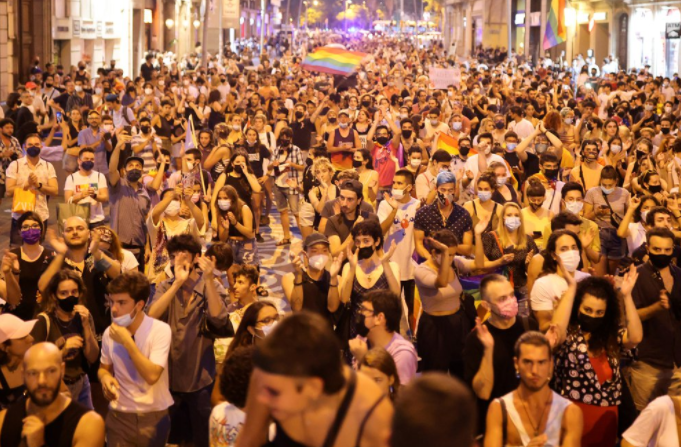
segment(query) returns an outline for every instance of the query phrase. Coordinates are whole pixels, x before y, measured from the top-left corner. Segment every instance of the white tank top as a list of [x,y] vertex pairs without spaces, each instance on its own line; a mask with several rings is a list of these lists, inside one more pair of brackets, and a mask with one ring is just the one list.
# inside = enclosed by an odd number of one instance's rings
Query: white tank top
[[[550,410],[546,425],[545,432],[548,438],[545,447],[559,447],[563,414],[565,410],[572,402],[552,391],[553,396]],[[519,414],[513,402],[513,392],[499,398],[504,401],[510,422],[515,426],[521,438],[522,442],[521,446],[512,446],[508,445],[505,447],[524,447],[528,445],[531,439],[526,431]]]

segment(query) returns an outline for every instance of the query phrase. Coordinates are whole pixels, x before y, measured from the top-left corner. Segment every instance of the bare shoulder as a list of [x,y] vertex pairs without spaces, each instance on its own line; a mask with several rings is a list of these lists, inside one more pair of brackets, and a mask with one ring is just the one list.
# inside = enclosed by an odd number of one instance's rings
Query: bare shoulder
[[90,411],[82,416],[76,428],[73,441],[73,447],[103,447],[105,439],[105,426],[104,421],[101,416],[94,411]]
[[361,374],[357,374],[356,409],[355,413],[360,423],[364,422],[364,425],[360,442],[360,446],[386,446],[390,435],[390,428],[394,410],[392,403],[389,397],[384,395],[377,385],[369,378]]

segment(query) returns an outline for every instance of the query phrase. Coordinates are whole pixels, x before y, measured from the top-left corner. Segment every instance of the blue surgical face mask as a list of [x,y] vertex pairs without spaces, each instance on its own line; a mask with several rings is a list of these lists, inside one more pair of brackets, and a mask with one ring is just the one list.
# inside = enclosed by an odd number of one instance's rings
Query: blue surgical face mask
[[614,192],[615,188],[609,188],[611,189],[606,188],[603,186],[601,186],[601,191],[602,189],[603,194],[608,195]]
[[488,191],[479,191],[478,194],[478,198],[479,198],[481,202],[485,202],[491,199],[492,195],[492,192]]
[[505,225],[509,231],[514,231],[520,227],[521,222],[520,217],[514,216],[510,216],[512,217],[506,217],[504,220]]

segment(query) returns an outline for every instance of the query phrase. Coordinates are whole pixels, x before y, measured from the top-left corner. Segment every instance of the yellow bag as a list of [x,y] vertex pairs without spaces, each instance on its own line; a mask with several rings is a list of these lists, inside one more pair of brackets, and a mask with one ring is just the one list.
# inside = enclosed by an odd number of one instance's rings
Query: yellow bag
[[36,202],[36,195],[34,191],[30,189],[25,191],[22,187],[17,186],[14,190],[12,211],[16,213],[23,213],[35,210]]

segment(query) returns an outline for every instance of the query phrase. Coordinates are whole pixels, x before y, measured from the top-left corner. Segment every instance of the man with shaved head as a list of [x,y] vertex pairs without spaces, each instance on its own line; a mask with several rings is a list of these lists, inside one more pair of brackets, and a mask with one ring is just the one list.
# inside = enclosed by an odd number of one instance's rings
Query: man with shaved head
[[87,409],[59,392],[61,382],[65,369],[60,350],[53,343],[38,343],[30,348],[24,356],[23,375],[27,395],[6,410],[0,413],[0,447],[13,447],[21,445],[28,447],[102,447],[104,443],[104,422],[98,414]]
[[121,271],[120,263],[111,255],[100,250],[98,233],[90,232],[88,223],[77,215],[64,220],[63,238],[58,237],[53,230],[47,230],[46,240],[53,248],[56,254],[49,266],[40,278],[38,284],[39,290],[44,293],[49,282],[54,275],[62,269],[77,270],[81,275],[86,287],[85,300],[86,305],[94,320],[96,333],[99,337],[110,323],[110,315],[106,305],[105,291],[108,281],[119,275]]

